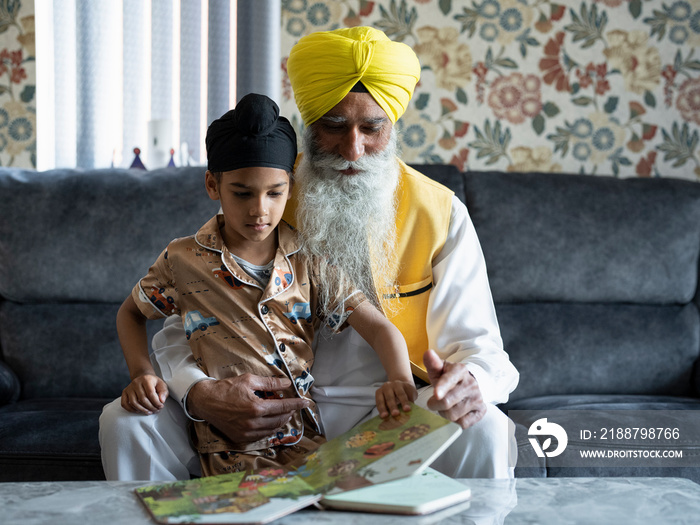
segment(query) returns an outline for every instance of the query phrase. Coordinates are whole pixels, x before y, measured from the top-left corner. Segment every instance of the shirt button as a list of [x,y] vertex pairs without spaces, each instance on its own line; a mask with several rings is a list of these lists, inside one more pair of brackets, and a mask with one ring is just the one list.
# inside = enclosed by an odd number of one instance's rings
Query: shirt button
[[279,345],[279,349],[282,353],[283,352],[286,350],[286,347],[284,343],[280,343]]
[[266,315],[269,311],[268,307],[265,305],[264,304],[261,308],[261,313],[264,315]]

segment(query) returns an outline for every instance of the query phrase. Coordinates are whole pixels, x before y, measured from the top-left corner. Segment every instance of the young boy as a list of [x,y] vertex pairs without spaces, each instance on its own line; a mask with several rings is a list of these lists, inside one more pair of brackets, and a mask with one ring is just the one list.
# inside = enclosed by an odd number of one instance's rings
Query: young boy
[[[314,281],[313,266],[300,256],[294,229],[281,219],[293,184],[291,176],[297,153],[295,132],[273,101],[262,95],[250,94],[208,128],[206,143],[209,162],[204,184],[211,199],[220,201],[222,211],[192,236],[172,241],[122,304],[117,317],[119,337],[132,380],[122,394],[122,405],[127,411],[149,413],[161,407],[167,396],[167,385],[156,375],[149,360],[145,319],[180,314],[196,362],[209,376],[218,379],[250,373],[261,376],[289,377],[293,387],[281,393],[255,392],[257,396],[303,397],[311,400],[311,406],[296,414],[281,432],[253,443],[242,443],[203,421],[194,422],[193,444],[200,454],[203,476],[284,465],[309,452],[323,442],[316,407],[308,394],[313,381],[310,373],[313,363],[312,338],[322,321],[317,317],[319,283]],[[338,301],[334,314],[325,322],[338,330],[349,324],[377,350],[389,380],[377,392],[377,405],[381,416],[399,415],[399,406],[408,411],[417,394],[410,370],[406,345],[401,333],[358,291]]]

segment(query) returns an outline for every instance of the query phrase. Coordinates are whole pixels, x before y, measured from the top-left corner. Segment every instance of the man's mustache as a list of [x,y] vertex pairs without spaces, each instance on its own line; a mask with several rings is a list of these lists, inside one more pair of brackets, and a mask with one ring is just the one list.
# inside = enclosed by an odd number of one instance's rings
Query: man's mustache
[[319,153],[314,156],[313,162],[316,167],[324,169],[328,169],[336,171],[342,171],[350,169],[360,172],[366,172],[373,166],[377,159],[382,157],[379,155],[366,155],[355,161],[348,161],[339,155],[328,153]]

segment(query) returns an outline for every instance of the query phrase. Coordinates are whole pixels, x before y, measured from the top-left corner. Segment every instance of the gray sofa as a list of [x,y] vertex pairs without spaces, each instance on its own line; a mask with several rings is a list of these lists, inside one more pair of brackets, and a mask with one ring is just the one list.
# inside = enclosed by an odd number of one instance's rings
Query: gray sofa
[[[511,412],[567,409],[575,421],[576,409],[649,409],[700,410],[696,363],[700,350],[700,317],[697,300],[700,241],[700,184],[668,179],[620,180],[605,177],[511,173],[460,173],[452,166],[432,165],[418,167],[427,175],[451,187],[468,206],[484,250],[505,346],[521,375],[520,384],[503,410]],[[170,239],[191,233],[217,211],[217,204],[209,200],[203,188],[203,167],[154,170],[57,170],[43,173],[0,168],[0,481],[103,479],[96,426],[103,404],[119,395],[128,380],[115,329],[116,310],[133,285]],[[699,480],[697,468],[558,467],[548,458],[536,458],[527,437],[530,420],[516,419],[520,455],[526,462],[515,471],[520,476],[603,475],[677,475]],[[683,437],[688,456],[698,449],[698,434]],[[159,323],[151,323],[148,331],[155,333]],[[569,447],[584,446],[570,438]]]

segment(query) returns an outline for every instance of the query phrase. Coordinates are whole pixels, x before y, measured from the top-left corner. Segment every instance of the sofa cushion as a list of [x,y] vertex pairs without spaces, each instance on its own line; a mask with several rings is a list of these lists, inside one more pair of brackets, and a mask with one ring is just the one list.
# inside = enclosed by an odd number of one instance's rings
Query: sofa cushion
[[59,169],[46,172],[12,169],[0,170],[0,201],[3,207],[3,219],[0,223],[0,295],[16,302],[122,302],[136,282],[147,270],[171,239],[192,234],[218,210],[218,203],[210,200],[204,190],[204,167],[185,167],[149,171],[120,169],[92,170]]
[[[12,369],[19,378],[22,399],[60,397],[96,397],[113,399],[121,395],[121,391],[129,383],[129,376],[116,331],[116,315],[119,305],[115,304],[19,304],[7,301],[0,303],[0,345],[3,359]],[[149,341],[162,325],[162,321],[148,321],[147,328]]]
[[[696,459],[700,454],[700,399],[669,396],[628,396],[598,395],[578,396],[554,395],[521,400],[508,404],[507,414],[515,424],[515,432],[518,450],[516,476],[542,476],[543,461],[547,477],[566,476],[682,476],[700,482],[700,468]],[[531,425],[542,418],[561,426],[566,432],[568,439],[564,454],[553,457],[538,458],[529,440],[538,434],[529,435]],[[673,454],[682,452],[682,458],[668,458],[640,459],[615,457],[616,453],[630,454],[630,450],[639,455],[667,451]],[[584,459],[582,453],[604,454],[604,458]],[[541,441],[550,436],[546,434],[539,437]],[[649,429],[655,434],[650,438]],[[633,433],[640,438],[632,438]],[[647,437],[642,439],[643,431]],[[584,429],[589,435],[583,435]],[[629,428],[629,435],[624,433]]]
[[693,410],[700,411],[700,398],[672,396],[636,395],[558,395],[553,395],[534,397],[509,402],[505,408],[507,412],[511,410],[531,411],[536,410],[662,410],[668,411]]
[[[550,477],[644,476],[653,477],[678,476],[700,481],[700,471],[696,459],[700,451],[700,411],[700,399],[668,396],[624,396],[598,395],[578,396],[553,395],[526,399],[509,403],[507,413],[514,423],[518,454],[516,476],[543,476]],[[565,453],[560,456],[538,458],[530,442],[532,436],[528,433],[533,422],[542,418],[564,428],[568,437]],[[630,449],[642,454],[668,451],[674,454],[680,451],[685,459],[627,459],[614,457],[616,453],[629,453]],[[621,429],[640,430],[653,428],[655,439],[631,439],[609,433]],[[604,458],[586,460],[581,457],[582,453],[604,454]],[[582,439],[582,429],[589,431],[588,438]],[[664,428],[663,432],[656,436],[657,428]],[[678,429],[678,436],[669,431]],[[593,431],[597,435],[591,440]]]
[[687,181],[668,179],[625,179],[544,173],[510,173],[468,172],[465,178],[467,195],[466,203],[482,244],[494,299],[498,302],[564,301],[568,302],[684,304],[692,300],[696,291],[700,244],[697,233],[700,222],[700,185]]
[[0,454],[14,453],[19,454],[55,454],[99,456],[100,450],[97,437],[98,419],[102,409],[112,399],[92,398],[71,399],[67,397],[54,399],[28,400],[3,407],[0,411],[3,423],[0,427]]
[[509,399],[514,400],[551,394],[614,394],[693,395],[692,372],[700,346],[700,322],[697,308],[693,303],[683,306],[666,306],[622,304],[524,303],[520,304],[497,304],[496,308],[505,348],[520,374],[520,383]]
[[22,401],[0,408],[0,481],[70,480],[85,479],[104,479],[101,463],[98,436],[98,419],[103,406],[111,400],[91,398],[76,399],[50,399]]

